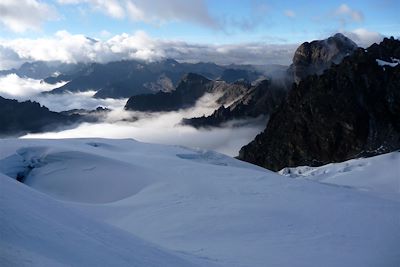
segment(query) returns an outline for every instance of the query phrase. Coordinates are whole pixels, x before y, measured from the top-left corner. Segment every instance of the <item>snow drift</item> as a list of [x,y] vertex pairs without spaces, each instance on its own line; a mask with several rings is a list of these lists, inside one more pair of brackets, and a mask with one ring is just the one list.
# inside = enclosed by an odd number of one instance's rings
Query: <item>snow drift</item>
[[[339,266],[397,266],[400,261],[400,223],[399,219],[400,203],[397,178],[400,158],[397,152],[378,157],[351,161],[345,173],[352,183],[323,183],[324,172],[314,172],[314,179],[295,179],[283,176],[211,151],[173,146],[146,144],[131,140],[79,139],[54,140],[4,139],[0,141],[1,220],[0,265],[56,266],[61,265],[88,266],[179,266]],[[329,169],[339,177],[343,168],[335,163]],[[26,184],[15,182],[17,177]]]

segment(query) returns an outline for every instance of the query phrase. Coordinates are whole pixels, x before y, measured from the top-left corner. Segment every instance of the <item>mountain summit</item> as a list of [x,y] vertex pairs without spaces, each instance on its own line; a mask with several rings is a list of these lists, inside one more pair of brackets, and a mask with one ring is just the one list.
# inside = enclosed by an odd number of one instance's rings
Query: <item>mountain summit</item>
[[332,63],[339,64],[345,56],[349,55],[357,49],[357,45],[350,39],[340,33],[335,34],[335,35],[323,40],[317,40],[310,42],[305,42],[298,47],[293,56],[293,62],[288,71],[293,77],[295,82],[297,83],[309,75],[316,74],[321,75],[325,69],[330,67]]
[[260,134],[249,144],[241,149],[239,157],[244,160],[274,170],[279,170],[285,167],[292,166],[308,165],[315,166],[333,162],[337,162],[361,156],[370,156],[400,149],[400,66],[399,62],[400,52],[400,40],[390,39],[385,38],[379,45],[375,44],[367,49],[358,48],[353,54],[319,76],[315,75],[307,77],[292,89],[286,99],[272,116],[264,132]]

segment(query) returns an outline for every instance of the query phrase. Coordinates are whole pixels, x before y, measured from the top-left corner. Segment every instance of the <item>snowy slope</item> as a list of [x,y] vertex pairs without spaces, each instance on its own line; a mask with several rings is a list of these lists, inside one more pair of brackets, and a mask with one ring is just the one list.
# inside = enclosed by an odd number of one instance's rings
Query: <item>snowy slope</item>
[[0,266],[142,266],[194,266],[194,265],[176,256],[119,229],[91,219],[75,210],[71,210],[66,205],[17,182],[0,173]]
[[400,152],[395,152],[369,158],[363,158],[346,161],[346,162],[330,164],[319,167],[314,167],[304,166],[293,168],[285,168],[278,173],[294,178],[300,178],[307,179],[327,184],[350,187],[362,191],[370,192],[370,193],[395,200],[400,200]]
[[[288,178],[214,152],[177,147],[147,144],[129,140],[83,139],[49,140],[11,140],[0,140],[0,173],[21,178],[31,189],[2,175],[2,202],[1,211],[8,219],[2,221],[1,234],[5,237],[0,249],[7,252],[0,260],[16,259],[19,250],[25,258],[36,260],[51,259],[41,265],[52,266],[57,263],[89,266],[78,257],[70,257],[73,253],[83,254],[88,263],[92,254],[100,263],[96,266],[108,266],[107,261],[101,261],[103,254],[98,257],[90,243],[105,239],[109,262],[115,258],[113,266],[128,265],[122,260],[141,261],[146,266],[176,266],[190,266],[188,262],[204,266],[397,266],[400,262],[400,195],[396,189],[396,169],[387,166],[400,166],[400,158],[396,152],[370,161],[366,168],[351,168],[346,174],[352,181],[352,185],[338,183],[322,184],[320,174],[315,174],[315,180]],[[59,232],[62,238],[72,236],[67,241],[47,249],[55,240]],[[89,252],[82,251],[73,243],[82,239]],[[128,253],[132,247],[144,254]],[[121,253],[121,258],[115,256],[116,250]],[[44,244],[40,254],[36,249]],[[12,246],[7,247],[9,240],[13,240]],[[359,187],[354,184],[362,179]],[[362,192],[361,187],[370,189]],[[65,260],[74,258],[72,263]]]

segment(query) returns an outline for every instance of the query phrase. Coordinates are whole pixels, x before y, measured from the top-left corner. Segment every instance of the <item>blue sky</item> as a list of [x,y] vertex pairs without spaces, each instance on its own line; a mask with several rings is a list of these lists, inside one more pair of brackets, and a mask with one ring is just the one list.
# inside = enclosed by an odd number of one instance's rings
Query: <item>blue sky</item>
[[[378,32],[384,35],[399,35],[400,20],[398,13],[400,9],[400,1],[391,0],[371,1],[320,1],[268,1],[257,0],[243,1],[235,0],[181,1],[177,0],[173,1],[149,1],[153,7],[160,6],[161,10],[153,12],[152,7],[145,6],[145,1],[129,0],[139,9],[143,10],[143,18],[132,18],[126,7],[126,0],[61,0],[57,1],[43,0],[33,0],[41,4],[46,4],[51,10],[52,15],[47,15],[40,20],[36,29],[28,28],[17,33],[2,23],[1,36],[7,38],[27,37],[32,38],[51,35],[60,30],[65,30],[74,34],[82,34],[97,38],[106,38],[117,34],[134,32],[141,29],[154,38],[177,39],[190,42],[205,43],[234,43],[254,41],[274,43],[295,43],[328,35],[339,30],[344,31],[351,31],[362,28],[371,31]],[[113,4],[121,7],[124,14],[113,14],[107,10]],[[163,14],[163,7],[171,4],[172,8]],[[187,3],[200,6],[200,8],[189,8]]]
[[[249,63],[260,64],[264,62],[283,64],[288,64],[297,45],[302,42],[325,38],[337,32],[342,32],[361,46],[366,46],[379,41],[385,36],[399,37],[400,19],[399,13],[400,7],[400,0],[373,0],[323,1],[251,0],[247,1],[229,0],[74,0],[0,0],[0,69],[18,65],[23,61],[36,60],[60,60],[69,62],[84,61],[106,61],[119,59],[134,58],[149,60],[165,57],[172,57],[184,61],[214,61],[222,63]],[[99,41],[95,43],[85,39],[86,35]]]

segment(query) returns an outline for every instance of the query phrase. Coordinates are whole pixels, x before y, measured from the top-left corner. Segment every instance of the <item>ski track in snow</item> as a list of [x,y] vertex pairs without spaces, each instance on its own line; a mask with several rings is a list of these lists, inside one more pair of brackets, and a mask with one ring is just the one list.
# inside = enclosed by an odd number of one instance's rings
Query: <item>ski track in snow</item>
[[[315,168],[303,167],[281,170],[283,176],[215,152],[181,147],[141,143],[133,140],[75,139],[55,140],[1,139],[0,147],[0,266],[7,266],[260,266],[400,266],[400,183],[399,179],[400,153],[396,152],[367,159],[359,159]],[[14,180],[17,176],[24,181],[25,185]]]

